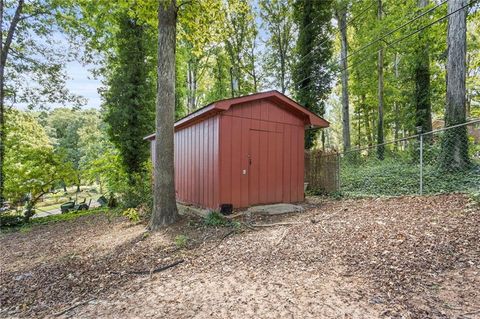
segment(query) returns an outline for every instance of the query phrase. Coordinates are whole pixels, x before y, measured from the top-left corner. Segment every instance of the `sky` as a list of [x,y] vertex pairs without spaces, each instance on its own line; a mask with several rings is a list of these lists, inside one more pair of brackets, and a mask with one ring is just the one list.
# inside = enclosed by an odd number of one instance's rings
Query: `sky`
[[[87,103],[82,108],[86,109],[89,108],[100,108],[101,98],[98,90],[101,86],[101,79],[94,79],[89,70],[92,66],[85,66],[78,62],[74,61],[66,64],[66,68],[65,70],[67,75],[70,79],[66,82],[67,89],[72,93],[83,97],[87,99]],[[256,23],[259,30],[259,37],[257,41],[257,49],[260,53],[264,48],[264,44],[263,42],[268,36],[260,23],[262,23],[260,16],[256,15]],[[57,41],[65,45],[67,40],[62,34],[59,33],[54,35]],[[254,0],[253,4],[256,11],[258,10],[258,4],[257,0]],[[60,106],[60,104],[52,104],[48,107],[53,108]]]
[[67,87],[71,92],[75,94],[80,95],[87,99],[87,103],[83,108],[99,108],[101,103],[100,96],[98,89],[101,85],[100,81],[93,78],[88,69],[88,66],[84,66],[77,62],[69,62],[66,66],[66,72],[69,78],[70,78],[67,82]]
[[101,103],[100,96],[97,89],[101,86],[101,81],[93,78],[88,69],[88,66],[84,66],[77,62],[71,62],[66,65],[66,73],[70,78],[66,84],[68,89],[74,94],[82,96],[87,99],[87,104],[82,108],[99,108]]

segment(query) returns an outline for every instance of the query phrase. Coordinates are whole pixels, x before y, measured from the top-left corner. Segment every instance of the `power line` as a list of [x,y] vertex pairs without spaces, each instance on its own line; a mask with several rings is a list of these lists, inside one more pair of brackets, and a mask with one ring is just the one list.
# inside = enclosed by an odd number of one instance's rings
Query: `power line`
[[446,3],[447,3],[448,0],[444,0],[444,1],[440,3],[426,11],[406,22],[394,29],[388,32],[382,36],[373,41],[358,49],[346,56],[344,59],[348,59],[351,56],[365,49],[378,42],[383,40],[397,31],[414,22],[429,13],[433,11],[442,5]]
[[[456,10],[436,20],[435,20],[428,24],[392,42],[386,43],[388,44],[384,47],[376,51],[374,54],[378,54],[381,50],[394,46],[399,43],[412,36],[428,28],[437,23],[438,23],[452,15],[472,5],[479,0],[472,0],[472,1],[463,6]],[[365,60],[360,63],[357,63],[338,71],[340,73],[352,67],[363,64],[364,63],[369,60]]]
[[[360,17],[370,9],[374,4],[375,6],[375,0],[372,0],[372,4],[365,9],[360,12],[359,14],[350,20],[348,21],[344,27],[339,30],[342,31],[345,29],[358,18]],[[303,60],[308,56],[314,52],[322,47],[322,45],[326,43],[328,41],[333,39],[329,38],[323,41],[315,47],[310,50],[310,51],[303,56],[299,58],[300,59],[296,62],[299,62]],[[348,5],[348,3],[346,7],[345,5],[345,10]],[[309,25],[311,24],[310,22]]]
[[[431,12],[440,6],[447,2],[447,0],[444,0],[444,1],[415,17],[404,23],[395,29],[388,32],[384,35],[369,43],[359,49],[348,55],[343,59],[339,60],[342,61],[354,55],[368,47],[384,39],[388,36],[401,29],[419,19],[430,12]],[[294,86],[304,81],[313,77],[313,75],[311,75],[293,84]],[[309,53],[313,53],[313,50],[310,52]],[[341,70],[342,72],[346,70]]]
[[[387,42],[386,46],[376,51],[375,54],[377,54],[382,50],[391,47],[408,38],[439,22],[461,10],[476,3],[479,0],[473,0],[460,8],[422,27],[392,42]],[[369,61],[364,59],[364,61],[349,66],[338,71],[336,71],[340,74],[345,71],[349,69],[363,64]],[[315,75],[311,75],[293,84],[294,86],[300,83],[313,77]],[[312,83],[303,88],[306,88],[316,83]],[[403,23],[402,27],[404,27],[408,24]],[[395,28],[398,29],[392,32],[388,32],[391,34],[400,28]],[[410,20],[409,24],[410,23],[416,20]],[[353,53],[348,56],[350,57],[353,56]],[[378,42],[378,39],[373,41]],[[446,1],[442,2],[445,3]]]

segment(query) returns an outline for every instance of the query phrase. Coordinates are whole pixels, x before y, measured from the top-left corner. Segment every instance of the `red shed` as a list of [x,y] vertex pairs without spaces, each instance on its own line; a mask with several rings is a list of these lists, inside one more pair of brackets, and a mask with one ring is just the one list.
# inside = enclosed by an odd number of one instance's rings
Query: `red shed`
[[[236,209],[253,205],[286,202],[299,202],[304,200],[304,136],[305,128],[329,127],[328,122],[277,91],[270,91],[214,102],[175,122],[175,184],[178,201],[216,210],[222,204],[232,204]],[[154,150],[155,134],[145,137],[151,141],[152,158],[155,158]]]

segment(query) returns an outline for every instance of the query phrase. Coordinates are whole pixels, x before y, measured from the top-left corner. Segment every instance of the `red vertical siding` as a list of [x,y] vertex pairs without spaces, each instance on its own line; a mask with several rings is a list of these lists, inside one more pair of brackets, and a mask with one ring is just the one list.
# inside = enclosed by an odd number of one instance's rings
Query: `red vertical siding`
[[[175,132],[175,182],[178,201],[194,204],[211,209],[217,209],[221,203],[229,203],[238,208],[257,204],[281,202],[298,202],[304,199],[303,187],[304,169],[303,155],[304,141],[304,120],[281,107],[267,100],[259,100],[232,106],[229,110],[180,129]],[[154,140],[151,145],[152,156],[155,157]]]
[[[256,204],[280,202],[297,202],[303,200],[303,154],[304,120],[273,103],[266,100],[260,100],[234,106],[220,115],[219,136],[219,184],[220,190],[218,203],[230,203],[237,207],[245,207]],[[249,154],[253,162],[249,165]],[[243,170],[247,170],[247,175],[243,174]]]
[[[219,205],[219,193],[220,188],[219,183],[219,160],[218,156],[219,152],[219,115],[209,119],[175,132],[174,142],[175,144],[174,156],[175,170],[175,184],[177,199],[181,202],[190,203],[213,209],[217,209]],[[155,157],[154,146],[155,140],[151,142],[152,157],[152,161]]]

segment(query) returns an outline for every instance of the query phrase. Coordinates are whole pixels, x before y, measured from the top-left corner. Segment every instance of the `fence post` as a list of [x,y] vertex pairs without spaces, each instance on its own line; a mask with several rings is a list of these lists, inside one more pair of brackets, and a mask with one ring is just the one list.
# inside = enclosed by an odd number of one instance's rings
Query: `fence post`
[[420,174],[420,179],[419,194],[422,195],[423,195],[423,136],[422,127],[417,127],[417,130],[419,134],[420,143],[420,147],[419,152],[420,152],[419,156]]

